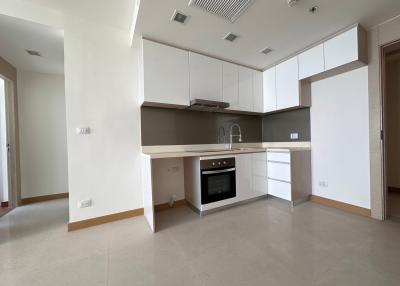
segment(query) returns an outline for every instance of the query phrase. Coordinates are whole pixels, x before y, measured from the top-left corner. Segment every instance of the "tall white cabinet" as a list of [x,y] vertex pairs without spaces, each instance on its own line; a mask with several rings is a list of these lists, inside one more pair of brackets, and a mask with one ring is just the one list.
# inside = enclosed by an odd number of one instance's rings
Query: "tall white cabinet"
[[238,110],[239,108],[239,70],[237,65],[231,63],[225,62],[223,64],[223,101],[229,103],[230,105],[229,109],[232,110]]
[[299,85],[298,62],[298,57],[294,57],[276,66],[276,84],[277,106],[278,110],[290,108],[295,107],[300,105],[300,90]]
[[181,106],[189,106],[189,52],[164,45],[151,41],[143,40],[142,47],[142,74],[143,78],[142,83],[142,103],[153,103],[174,105]]
[[273,67],[263,72],[263,83],[264,105],[264,111],[267,112],[272,112],[277,110],[277,106],[276,87],[276,67]]
[[239,111],[253,111],[253,70],[248,68],[243,67],[239,67]]
[[220,60],[212,58],[202,55],[190,52],[189,54],[190,82],[190,99],[200,99],[214,101],[222,101],[223,97],[223,62]]
[[263,73],[258,71],[253,70],[253,107],[252,111],[259,113],[263,113],[265,112],[264,107],[263,84]]

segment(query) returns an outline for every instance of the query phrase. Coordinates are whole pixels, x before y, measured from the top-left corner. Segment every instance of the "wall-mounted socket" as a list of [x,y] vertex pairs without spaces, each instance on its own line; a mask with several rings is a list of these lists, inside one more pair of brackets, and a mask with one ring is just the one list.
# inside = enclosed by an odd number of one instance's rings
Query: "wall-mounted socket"
[[78,208],[84,208],[91,207],[92,205],[92,201],[93,200],[90,199],[86,200],[78,201]]
[[319,185],[320,187],[327,188],[328,186],[328,182],[326,181],[319,181]]
[[298,140],[299,138],[299,133],[291,133],[290,135],[290,139],[293,140]]

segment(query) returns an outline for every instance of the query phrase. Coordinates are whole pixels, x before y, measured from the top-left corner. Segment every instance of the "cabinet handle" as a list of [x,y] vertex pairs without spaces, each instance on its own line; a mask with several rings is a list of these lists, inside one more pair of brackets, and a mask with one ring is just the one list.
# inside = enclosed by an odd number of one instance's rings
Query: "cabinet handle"
[[290,184],[292,183],[289,181],[282,180],[278,179],[273,179],[275,178],[268,177],[268,180],[276,181]]

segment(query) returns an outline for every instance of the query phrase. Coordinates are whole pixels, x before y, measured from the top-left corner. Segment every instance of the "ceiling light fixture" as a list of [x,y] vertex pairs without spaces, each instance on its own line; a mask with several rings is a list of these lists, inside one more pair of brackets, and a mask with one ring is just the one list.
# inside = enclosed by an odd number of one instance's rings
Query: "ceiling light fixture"
[[295,6],[298,2],[300,0],[286,0],[289,7],[291,7]]
[[38,51],[32,50],[30,50],[26,49],[26,51],[29,55],[34,56],[42,57],[41,56],[41,55]]
[[182,24],[186,24],[187,20],[188,22],[189,17],[190,16],[186,15],[181,12],[177,10],[175,10],[171,18],[171,21],[175,21],[180,23]]

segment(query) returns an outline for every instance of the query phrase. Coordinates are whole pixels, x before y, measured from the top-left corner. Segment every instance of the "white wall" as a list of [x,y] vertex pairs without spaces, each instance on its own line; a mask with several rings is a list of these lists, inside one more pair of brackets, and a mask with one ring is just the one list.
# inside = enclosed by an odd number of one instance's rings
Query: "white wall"
[[[369,145],[369,117],[368,94],[368,66],[320,81],[312,83],[311,131],[312,139],[312,162],[313,194],[322,197],[370,209],[371,204],[370,200]],[[327,187],[320,186],[321,181],[327,183]]]
[[7,155],[7,150],[6,146],[7,142],[6,133],[6,120],[5,89],[5,84],[4,80],[0,78],[0,202],[4,202],[8,201],[8,195],[9,197],[8,188],[8,181],[7,176],[8,178]]
[[[138,50],[131,48],[129,31],[124,31],[81,19],[72,15],[53,11],[40,6],[17,0],[1,0],[0,5],[0,13],[64,29],[65,78],[68,160],[68,181],[70,197],[70,222],[126,211],[143,207],[140,177],[140,110],[138,100]],[[92,128],[92,135],[80,136],[75,133],[75,127],[86,126]],[[77,208],[77,202],[83,199],[93,199],[92,207],[83,209]]]
[[38,73],[18,70],[18,106],[20,138],[21,192],[21,197],[25,198],[55,194],[68,192],[67,153],[65,101],[64,80],[64,76]]

